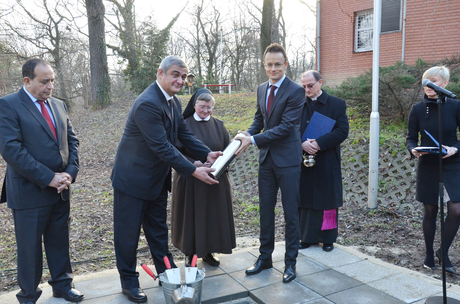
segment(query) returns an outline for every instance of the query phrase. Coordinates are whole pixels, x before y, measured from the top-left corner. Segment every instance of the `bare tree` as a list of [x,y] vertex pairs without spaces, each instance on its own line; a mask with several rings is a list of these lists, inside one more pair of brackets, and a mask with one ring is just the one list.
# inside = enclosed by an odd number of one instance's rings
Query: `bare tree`
[[[72,21],[73,17],[69,14],[69,8],[73,5],[67,0],[57,0],[50,6],[46,0],[42,0],[36,3],[33,10],[25,7],[22,1],[17,1],[17,4],[26,15],[29,21],[27,24],[21,23],[21,26],[17,24],[12,23],[10,19],[4,18],[3,23],[8,31],[6,34],[14,41],[18,42],[25,41],[28,45],[33,47],[33,50],[29,47],[22,53],[17,54],[24,59],[30,55],[44,57],[48,57],[56,72],[57,88],[54,93],[60,98],[64,100],[69,107],[71,104],[71,98],[73,93],[65,76],[68,65],[66,61],[71,54],[79,51],[71,47],[81,43],[78,38],[73,34],[69,25]],[[24,46],[17,45],[12,48],[20,48]]]
[[[262,17],[260,37],[260,48],[262,63],[263,61],[263,53],[267,46],[271,44],[272,40],[272,26],[273,18],[274,4],[274,0],[264,0],[263,5]],[[260,82],[265,82],[268,78],[265,72],[263,65],[260,65]]]
[[110,80],[108,72],[105,38],[105,26],[104,19],[105,9],[102,0],[86,0],[86,5],[88,22],[89,44],[90,57],[91,79],[90,83],[91,87],[90,102],[94,108],[103,108],[110,104]]

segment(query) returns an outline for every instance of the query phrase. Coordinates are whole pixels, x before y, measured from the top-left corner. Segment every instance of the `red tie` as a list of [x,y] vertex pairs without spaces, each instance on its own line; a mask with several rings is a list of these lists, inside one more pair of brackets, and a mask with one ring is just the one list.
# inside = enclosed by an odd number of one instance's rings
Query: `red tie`
[[57,139],[57,137],[56,130],[51,118],[47,109],[44,103],[44,101],[37,100],[38,104],[39,103],[41,107],[42,116],[43,115],[46,121],[47,121],[50,128],[56,139]]
[[274,93],[277,88],[276,86],[272,85],[271,84],[271,88],[267,102],[267,116],[269,115],[273,101],[274,101],[275,95]]

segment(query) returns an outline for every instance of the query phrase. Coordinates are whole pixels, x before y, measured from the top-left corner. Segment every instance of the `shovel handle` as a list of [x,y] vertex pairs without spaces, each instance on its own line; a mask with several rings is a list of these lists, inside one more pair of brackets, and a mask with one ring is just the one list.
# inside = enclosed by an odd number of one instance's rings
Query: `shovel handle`
[[156,277],[153,272],[146,264],[142,263],[141,262],[141,266],[145,271],[148,275],[150,275],[155,281],[156,279]]
[[165,257],[163,258],[166,268],[167,269],[171,269],[171,265],[169,260],[167,256],[163,256]]
[[191,267],[196,267],[197,261],[197,255],[195,254],[192,259],[191,263]]

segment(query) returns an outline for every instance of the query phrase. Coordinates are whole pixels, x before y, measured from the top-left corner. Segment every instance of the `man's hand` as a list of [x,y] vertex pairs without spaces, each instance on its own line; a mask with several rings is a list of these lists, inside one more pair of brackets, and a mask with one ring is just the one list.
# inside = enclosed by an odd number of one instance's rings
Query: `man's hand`
[[72,178],[69,173],[64,172],[62,173],[55,173],[55,175],[51,182],[50,182],[49,186],[57,189],[57,192],[60,193],[64,190],[68,189],[68,186],[71,184]]
[[207,163],[209,163],[211,165],[216,161],[219,156],[223,155],[223,152],[219,151],[212,151],[214,152],[210,152],[207,157]]
[[210,167],[211,165],[212,164],[207,161],[204,163],[202,163],[202,162],[198,160],[194,162],[194,165],[197,167]]
[[238,156],[241,154],[252,144],[250,135],[248,132],[242,131],[238,131],[238,134],[235,136],[235,140],[239,140],[241,141],[241,145],[240,146],[235,153],[237,157]]
[[209,185],[215,184],[219,184],[219,182],[215,179],[210,176],[209,173],[215,171],[215,168],[199,167],[194,171],[195,172],[191,175]]
[[303,151],[311,155],[315,155],[320,149],[315,139],[308,139],[302,143],[302,147]]

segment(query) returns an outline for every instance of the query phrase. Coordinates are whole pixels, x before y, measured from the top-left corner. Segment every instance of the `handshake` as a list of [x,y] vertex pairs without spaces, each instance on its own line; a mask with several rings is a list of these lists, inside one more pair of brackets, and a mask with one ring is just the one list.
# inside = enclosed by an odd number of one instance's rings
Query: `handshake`
[[240,140],[241,141],[241,145],[240,146],[235,153],[236,156],[238,156],[244,152],[252,143],[251,140],[251,136],[248,132],[244,131],[238,131],[238,133],[235,137],[234,139],[236,140]]

